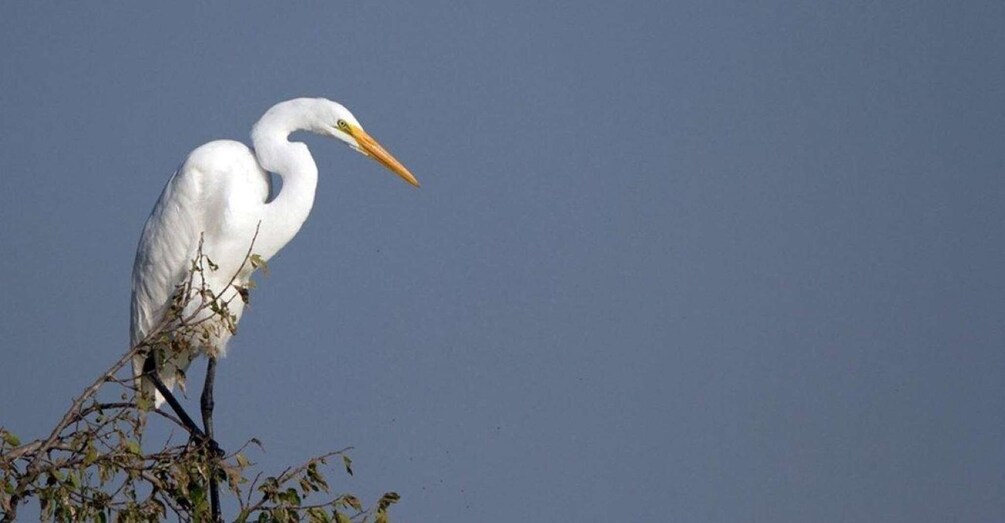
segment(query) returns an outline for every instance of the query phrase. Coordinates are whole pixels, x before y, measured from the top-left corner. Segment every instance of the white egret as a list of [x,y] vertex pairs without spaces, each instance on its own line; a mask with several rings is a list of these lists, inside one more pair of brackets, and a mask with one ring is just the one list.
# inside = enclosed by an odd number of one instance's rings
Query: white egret
[[[168,182],[147,221],[139,243],[132,276],[131,344],[136,347],[166,318],[177,289],[191,276],[192,262],[203,254],[216,268],[199,272],[200,284],[229,305],[229,313],[239,320],[245,301],[236,295],[248,284],[253,269],[248,262],[249,249],[263,260],[271,258],[296,235],[312,209],[319,171],[305,143],[288,141],[289,134],[301,130],[336,138],[358,152],[371,157],[414,186],[420,185],[414,176],[365,131],[349,110],[337,103],[323,98],[300,98],[279,103],[268,110],[254,126],[251,133],[253,150],[238,141],[222,140],[210,142],[195,149]],[[167,396],[173,407],[180,409],[168,393],[177,384],[184,387],[184,373],[194,358],[202,353],[210,358],[203,398],[203,416],[207,435],[211,438],[212,382],[216,358],[223,355],[232,333],[228,328],[216,328],[208,338],[195,338],[188,348],[156,357],[136,356],[133,365],[139,388],[160,406]],[[270,192],[269,171],[282,178],[282,189],[272,201],[266,201]],[[208,309],[203,311],[210,321],[218,321]],[[182,316],[195,311],[191,302]],[[190,425],[194,435],[199,431]]]

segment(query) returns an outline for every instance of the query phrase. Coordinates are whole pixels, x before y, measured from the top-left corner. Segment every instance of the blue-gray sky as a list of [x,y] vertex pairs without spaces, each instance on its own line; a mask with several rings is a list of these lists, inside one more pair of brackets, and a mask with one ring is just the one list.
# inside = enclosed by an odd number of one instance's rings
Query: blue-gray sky
[[1005,513],[1005,279],[1005,181],[1005,5],[1000,2],[431,2],[188,5],[6,4],[0,9],[0,313],[0,421],[26,438],[42,435],[84,385],[126,348],[130,269],[141,226],[167,178],[193,147],[215,138],[247,139],[251,124],[273,103],[296,96],[324,96],[341,101],[424,182],[418,191],[337,143],[306,136],[322,172],[314,213],[298,237],[274,260],[218,373],[218,434],[225,448],[257,435],[269,449],[260,462],[269,470],[327,450],[355,444],[355,476],[336,483],[370,500],[392,488],[404,496],[394,513],[398,521],[991,521]]

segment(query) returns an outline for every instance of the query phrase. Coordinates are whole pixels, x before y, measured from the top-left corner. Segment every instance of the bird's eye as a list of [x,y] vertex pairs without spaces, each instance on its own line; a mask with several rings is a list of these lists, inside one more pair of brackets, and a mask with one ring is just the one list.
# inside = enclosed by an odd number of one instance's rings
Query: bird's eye
[[347,131],[349,126],[345,120],[339,119],[337,122],[338,127],[343,130]]

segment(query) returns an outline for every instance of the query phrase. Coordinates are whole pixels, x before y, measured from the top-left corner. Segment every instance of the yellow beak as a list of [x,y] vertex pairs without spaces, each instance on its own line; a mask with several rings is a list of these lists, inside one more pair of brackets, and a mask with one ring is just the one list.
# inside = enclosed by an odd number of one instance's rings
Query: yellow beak
[[370,156],[410,184],[416,187],[420,187],[418,180],[411,174],[409,170],[396,159],[388,152],[374,139],[359,127],[349,124],[350,133],[359,145],[363,152]]

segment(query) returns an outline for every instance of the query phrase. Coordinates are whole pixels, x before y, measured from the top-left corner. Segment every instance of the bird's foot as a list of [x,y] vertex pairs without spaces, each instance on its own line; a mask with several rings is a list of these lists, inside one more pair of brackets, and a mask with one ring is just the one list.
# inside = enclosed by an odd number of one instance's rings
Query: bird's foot
[[189,440],[189,445],[198,449],[205,449],[210,457],[221,458],[226,457],[226,452],[221,448],[216,440],[207,436],[203,432],[192,433]]

